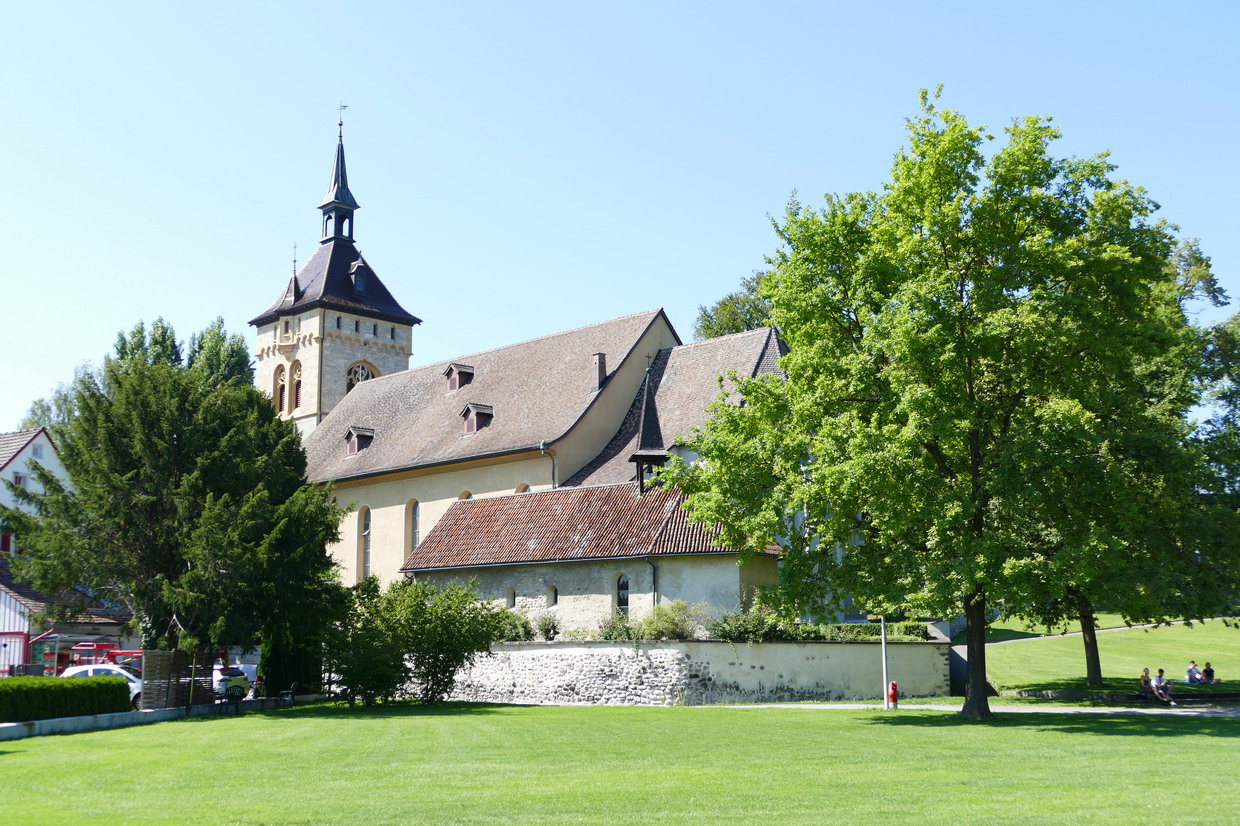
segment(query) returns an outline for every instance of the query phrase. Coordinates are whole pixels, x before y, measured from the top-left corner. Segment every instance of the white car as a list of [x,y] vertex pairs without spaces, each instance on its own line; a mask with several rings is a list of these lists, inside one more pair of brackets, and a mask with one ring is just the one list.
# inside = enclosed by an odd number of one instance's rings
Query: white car
[[59,676],[63,678],[76,677],[123,677],[128,681],[132,707],[139,710],[142,687],[142,680],[116,664],[99,664],[76,666],[65,669]]

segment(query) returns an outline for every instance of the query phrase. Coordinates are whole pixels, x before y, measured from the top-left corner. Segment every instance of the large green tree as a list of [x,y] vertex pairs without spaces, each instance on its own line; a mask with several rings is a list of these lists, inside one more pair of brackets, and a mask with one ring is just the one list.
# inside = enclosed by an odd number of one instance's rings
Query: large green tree
[[21,539],[24,553],[12,564],[17,575],[49,594],[78,586],[95,599],[131,611],[146,645],[190,649],[231,644],[254,645],[264,630],[278,629],[286,639],[309,633],[332,603],[334,567],[325,546],[336,539],[341,510],[333,503],[331,491],[305,482],[305,458],[295,426],[278,418],[268,399],[254,389],[242,339],[227,336],[219,322],[191,340],[187,357],[168,324],[157,322],[148,335],[142,325],[118,337],[116,351],[98,371],[81,372],[71,386],[69,414],[54,430],[68,482],[36,469],[40,491],[16,491],[25,511],[4,511],[0,516]]
[[[877,611],[901,608],[967,617],[969,672],[963,716],[988,717],[984,635],[988,611],[1002,599],[1017,605],[1098,581],[1133,555],[1155,556],[1172,542],[1160,538],[1158,520],[1174,515],[1177,536],[1200,479],[1200,457],[1188,443],[1190,392],[1151,398],[1151,369],[1182,370],[1190,330],[1177,302],[1171,230],[1151,217],[1157,206],[1141,189],[1115,179],[1105,155],[1083,159],[1054,157],[1050,149],[1059,132],[1044,118],[1013,121],[1004,144],[989,153],[990,134],[923,93],[920,113],[908,122],[908,146],[898,153],[884,191],[830,197],[819,211],[792,202],[777,229],[782,244],[760,289],[791,352],[782,360],[786,378],[735,379],[735,395],[712,408],[712,418],[692,445],[701,462],[671,464],[670,477],[684,488],[694,517],[723,525],[724,544],[756,551],[777,540],[784,546],[780,592],[800,610],[824,615],[853,599]],[[1197,551],[1229,556],[1235,539]]]
[[725,296],[708,307],[704,305],[699,306],[694,332],[697,339],[707,339],[771,326],[770,303],[760,292],[759,288],[766,273],[757,271],[741,282],[740,289]]

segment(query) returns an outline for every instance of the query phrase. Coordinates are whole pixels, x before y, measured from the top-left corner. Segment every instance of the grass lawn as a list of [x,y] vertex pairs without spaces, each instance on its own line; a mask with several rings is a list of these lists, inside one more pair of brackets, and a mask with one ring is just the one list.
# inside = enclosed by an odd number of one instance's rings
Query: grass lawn
[[[1226,681],[1216,689],[1240,691],[1240,628],[1228,627],[1217,619],[1190,626],[1179,625],[1107,631],[1098,633],[1099,652],[1108,690],[1134,691],[1142,667],[1149,667],[1152,674],[1161,666],[1170,679],[1181,681],[1190,658],[1203,667],[1206,661],[1212,662],[1218,677]],[[987,674],[999,690],[1030,688],[1084,688],[1084,648],[1080,636],[1052,636],[1034,640],[987,646]],[[1175,686],[1178,694],[1194,690],[1188,686]]]
[[0,777],[4,777],[4,823],[608,823],[620,822],[737,823],[1126,823],[1134,822],[1221,823],[1240,821],[1240,784],[1220,780],[1240,773],[1240,719],[1049,714],[999,716],[988,724],[966,723],[947,712],[729,708],[525,707],[456,704],[429,709],[411,705],[352,712],[336,706],[316,706],[230,718],[202,718],[110,731],[0,742]]

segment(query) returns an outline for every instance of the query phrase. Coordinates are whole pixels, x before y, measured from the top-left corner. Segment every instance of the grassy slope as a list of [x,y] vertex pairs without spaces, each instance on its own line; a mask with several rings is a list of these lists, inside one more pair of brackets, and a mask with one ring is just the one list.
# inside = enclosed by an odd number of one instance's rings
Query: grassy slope
[[1240,751],[1229,746],[1240,734],[1240,719],[1012,714],[985,725],[961,722],[950,713],[826,711],[810,708],[769,709],[452,706],[430,710],[408,706],[353,713],[324,706],[228,719],[200,719],[119,730],[0,743],[5,823],[529,823],[611,823],[619,821],[690,823],[869,821],[882,822],[1127,823],[1154,818],[1182,823],[1240,820],[1240,784],[1216,782],[1240,772]]
[[[1187,662],[1193,658],[1202,667],[1206,661],[1212,662],[1218,676],[1226,681],[1220,688],[1240,691],[1240,629],[1226,626],[1215,620],[1191,626],[1178,625],[1147,629],[1129,629],[1101,632],[1098,637],[1103,673],[1109,687],[1121,690],[1135,690],[1136,679],[1143,667],[1149,667],[1152,674],[1161,666],[1172,680],[1183,680]],[[1083,687],[1085,666],[1083,642],[1079,636],[1053,636],[1035,640],[987,646],[987,673],[1000,690],[1027,687]],[[1186,691],[1188,686],[1177,686],[1177,691]]]

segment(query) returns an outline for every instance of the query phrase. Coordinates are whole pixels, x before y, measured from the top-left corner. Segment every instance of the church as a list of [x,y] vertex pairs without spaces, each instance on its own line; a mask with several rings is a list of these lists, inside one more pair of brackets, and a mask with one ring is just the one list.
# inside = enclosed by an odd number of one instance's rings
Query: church
[[356,200],[349,188],[342,136],[338,138],[330,183],[321,205],[323,240],[268,308],[249,322],[257,328],[256,381],[283,418],[294,420],[302,435],[311,481],[333,484],[338,501],[354,505],[341,524],[341,539],[330,549],[345,585],[373,575],[385,583],[404,576],[432,582],[476,579],[480,596],[535,615],[554,614],[562,628],[591,627],[617,611],[639,619],[655,605],[673,600],[707,604],[713,611],[737,609],[756,588],[775,581],[777,548],[739,565],[737,552],[715,545],[712,529],[687,521],[680,493],[651,484],[651,471],[677,452],[676,442],[704,423],[721,376],[774,373],[785,348],[774,330],[763,329],[684,345],[663,311],[657,308],[410,370],[414,329],[422,321],[403,307],[355,245]]

